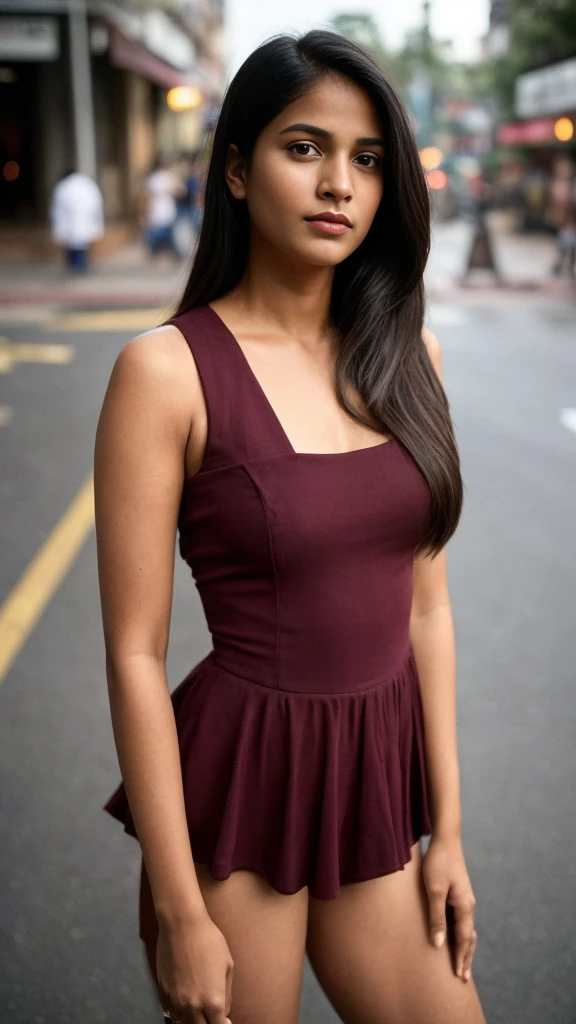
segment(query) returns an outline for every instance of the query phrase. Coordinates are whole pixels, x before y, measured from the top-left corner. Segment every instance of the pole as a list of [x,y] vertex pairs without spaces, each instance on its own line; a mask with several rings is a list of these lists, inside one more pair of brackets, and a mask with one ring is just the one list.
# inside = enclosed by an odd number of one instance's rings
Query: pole
[[70,61],[75,148],[77,169],[95,179],[97,171],[90,52],[86,6],[85,0],[69,0],[69,31]]

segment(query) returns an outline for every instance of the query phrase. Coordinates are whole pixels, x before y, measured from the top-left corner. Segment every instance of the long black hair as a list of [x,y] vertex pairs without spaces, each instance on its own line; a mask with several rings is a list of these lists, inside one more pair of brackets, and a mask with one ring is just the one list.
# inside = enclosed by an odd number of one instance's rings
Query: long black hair
[[[246,202],[232,197],[224,173],[229,144],[234,142],[249,165],[257,137],[272,119],[326,75],[341,75],[362,87],[370,97],[380,119],[385,143],[383,196],[368,234],[356,250],[335,267],[330,308],[331,322],[340,340],[336,369],[337,400],[358,420],[373,427],[374,421],[406,447],[425,476],[430,490],[430,527],[416,552],[438,553],[455,531],[462,510],[463,490],[459,457],[447,398],[422,338],[425,299],[423,275],[430,249],[430,208],[428,192],[409,114],[380,67],[360,47],[336,33],[314,29],[298,37],[283,33],[264,42],[245,60],[226,90],[212,142],[205,187],[204,217],[188,281],[173,317],[210,302],[234,289],[246,270],[249,251],[249,218]],[[349,382],[358,391],[372,418],[366,419],[345,397]]]

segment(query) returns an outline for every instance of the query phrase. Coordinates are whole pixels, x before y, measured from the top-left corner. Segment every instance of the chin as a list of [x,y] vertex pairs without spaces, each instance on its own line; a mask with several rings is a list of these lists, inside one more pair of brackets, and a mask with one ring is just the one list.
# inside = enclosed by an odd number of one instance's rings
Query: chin
[[353,250],[348,247],[340,246],[334,244],[335,239],[326,241],[322,240],[318,242],[304,246],[298,247],[298,251],[293,253],[303,261],[315,266],[324,266],[329,267],[337,265],[347,258]]

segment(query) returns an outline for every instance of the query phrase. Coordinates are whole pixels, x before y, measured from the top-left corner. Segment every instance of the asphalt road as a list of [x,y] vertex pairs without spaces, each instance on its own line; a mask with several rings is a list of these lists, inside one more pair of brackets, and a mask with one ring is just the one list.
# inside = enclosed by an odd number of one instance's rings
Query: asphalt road
[[[574,608],[576,585],[576,433],[573,428],[576,404],[576,331],[573,304],[525,304],[520,296],[516,304],[433,306],[428,320],[442,342],[445,378],[461,452],[466,489],[464,515],[447,554],[458,649],[458,712],[465,854],[476,895],[479,941],[473,970],[489,1024],[576,1024],[576,900],[574,746],[576,715],[576,634]],[[93,530],[87,536],[0,685],[0,1024],[95,1024],[112,1020],[148,1024],[161,1020],[147,977],[137,932],[138,845],[101,808],[119,778],[108,707]],[[102,397],[115,356],[135,330],[98,329],[97,323],[69,333],[21,319],[0,327],[9,342],[63,343],[75,347],[68,363],[6,362],[0,376],[0,602],[6,601],[91,472],[94,433]],[[208,652],[209,638],[188,567],[178,559],[168,669],[172,687]],[[337,1020],[307,964],[301,1024],[334,1024]]]

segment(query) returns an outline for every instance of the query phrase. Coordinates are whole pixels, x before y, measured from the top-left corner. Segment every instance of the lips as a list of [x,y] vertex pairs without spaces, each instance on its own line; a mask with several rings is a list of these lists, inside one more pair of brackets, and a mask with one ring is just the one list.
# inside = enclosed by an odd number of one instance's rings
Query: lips
[[353,226],[347,216],[341,213],[326,212],[324,213],[320,213],[311,217],[304,218],[308,221],[324,221],[342,224],[350,228]]

